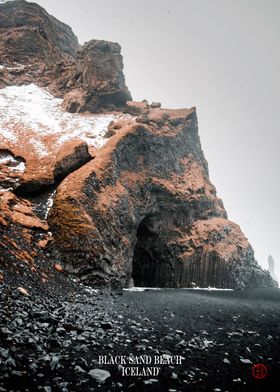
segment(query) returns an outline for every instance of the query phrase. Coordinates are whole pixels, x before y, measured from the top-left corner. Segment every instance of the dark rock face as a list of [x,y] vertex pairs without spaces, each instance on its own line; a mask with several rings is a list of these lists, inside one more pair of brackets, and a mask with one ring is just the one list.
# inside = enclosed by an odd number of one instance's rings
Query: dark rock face
[[79,47],[78,42],[70,27],[51,16],[41,7],[34,3],[30,3],[23,0],[18,0],[2,4],[0,10],[0,27],[1,37],[0,54],[1,62],[6,62],[9,64],[15,62],[23,64],[34,61],[33,57],[42,59],[46,63],[50,63],[60,58],[64,55],[74,58]]
[[97,112],[105,108],[113,110],[124,106],[126,102],[132,98],[126,86],[123,71],[123,61],[120,53],[121,49],[119,44],[105,41],[92,40],[84,45],[84,46],[78,54],[77,66],[71,80],[79,87],[78,93],[74,94],[70,92],[65,96],[63,105],[65,109],[71,112],[82,112],[84,111]]
[[88,146],[85,142],[74,144],[70,141],[67,155],[65,155],[65,144],[63,147],[62,151],[59,152],[56,158],[56,162],[54,168],[54,177],[55,181],[61,180],[69,174],[85,164],[90,161],[92,157],[89,153]]
[[[228,219],[222,203],[209,179],[208,168],[200,145],[195,108],[175,110],[162,109],[160,103],[134,102],[125,84],[120,46],[116,43],[93,40],[80,47],[70,28],[49,15],[38,5],[21,0],[0,4],[0,87],[22,86],[6,90],[1,95],[1,108],[15,106],[18,98],[29,104],[27,114],[20,110],[8,111],[0,127],[0,262],[6,269],[25,270],[27,265],[33,273],[37,262],[58,266],[56,270],[63,271],[93,285],[127,286],[133,278],[137,285],[171,287],[210,286],[238,288],[277,285],[271,276],[257,265],[252,249],[239,227]],[[39,118],[30,114],[35,107],[39,112]],[[48,87],[47,93],[42,87]]]
[[120,53],[121,49],[119,44],[105,41],[92,40],[81,47],[71,28],[50,15],[39,5],[21,0],[0,4],[0,32],[1,36],[0,51],[1,65],[5,66],[0,72],[0,88],[9,85],[20,85],[34,82],[40,86],[47,87],[55,96],[64,98],[64,108],[71,112],[111,110],[123,108],[127,100],[131,100],[131,96],[125,84],[125,79],[123,73],[123,61]]
[[142,117],[138,117],[135,123],[122,125],[117,134],[102,148],[97,153],[95,159],[86,166],[67,177],[58,189],[49,218],[49,223],[55,239],[53,250],[55,256],[63,261],[66,271],[77,276],[82,280],[94,284],[119,284],[127,285],[132,276],[137,285],[167,287],[213,286],[234,288],[275,285],[269,274],[260,269],[255,261],[252,249],[238,226],[228,220],[222,203],[216,196],[216,192],[208,177],[207,163],[202,152],[197,130],[197,122],[195,110],[165,110],[156,108],[150,110]]

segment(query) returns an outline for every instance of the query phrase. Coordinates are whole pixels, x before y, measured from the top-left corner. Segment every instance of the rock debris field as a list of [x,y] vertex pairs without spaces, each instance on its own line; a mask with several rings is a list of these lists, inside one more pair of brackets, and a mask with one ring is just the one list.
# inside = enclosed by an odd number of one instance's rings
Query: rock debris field
[[[65,280],[62,274],[59,281],[43,288],[26,282],[21,278],[10,275],[1,286],[0,329],[0,391],[41,391],[45,392],[104,391],[250,391],[280,390],[278,376],[280,368],[279,342],[280,330],[280,289],[264,289],[237,291],[211,291],[178,289],[148,290],[138,292],[95,290]],[[114,356],[119,355],[137,357],[145,355],[164,358],[157,376],[124,376],[121,364],[99,364],[100,355]],[[264,379],[258,379],[252,376],[252,366],[259,363],[266,365],[268,373]],[[183,357],[181,365],[168,364],[168,358],[177,355]],[[150,365],[132,365],[144,370]]]

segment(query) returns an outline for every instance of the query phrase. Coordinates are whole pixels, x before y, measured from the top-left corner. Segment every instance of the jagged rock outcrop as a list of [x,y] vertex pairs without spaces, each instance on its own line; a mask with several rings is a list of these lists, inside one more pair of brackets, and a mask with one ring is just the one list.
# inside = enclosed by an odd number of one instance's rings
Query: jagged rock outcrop
[[74,58],[79,48],[78,41],[71,28],[50,15],[41,7],[36,4],[21,0],[3,3],[0,9],[0,29],[1,37],[0,54],[1,62],[8,64],[19,63],[26,64],[39,59],[46,65],[59,60],[64,57]]
[[83,280],[95,284],[127,284],[132,276],[137,285],[168,287],[189,287],[193,284],[200,286],[245,287],[273,285],[273,281],[257,264],[251,247],[238,226],[228,220],[221,200],[217,198],[215,188],[209,181],[207,164],[200,146],[195,109],[185,110],[167,110],[155,108],[150,110],[130,124],[123,122],[116,135],[112,137],[106,145],[98,150],[94,160],[66,178],[58,188],[54,204],[49,216],[49,223],[55,239],[53,250],[56,257],[63,262],[67,271]]
[[37,192],[41,192],[47,188],[59,183],[61,179],[65,177],[70,173],[83,165],[92,159],[92,157],[89,153],[87,143],[80,140],[72,140],[68,142],[65,142],[58,152],[53,161],[45,160],[46,166],[39,164],[39,168],[44,170],[39,173],[34,166],[37,162],[33,162],[33,166],[30,165],[29,170],[24,173],[18,183],[19,183],[15,190],[17,194],[23,194],[21,195]]
[[0,46],[0,88],[11,85],[20,85],[30,83],[35,83],[42,87],[47,87],[54,96],[61,98],[65,96],[63,107],[71,112],[82,112],[86,111],[97,112],[101,110],[118,110],[123,108],[127,100],[131,100],[131,96],[125,84],[125,79],[123,73],[123,62],[120,50],[120,46],[116,43],[93,40],[81,47],[71,28],[50,15],[39,5],[22,0],[14,0],[0,5],[0,33],[1,37]]
[[171,287],[210,286],[238,288],[276,285],[269,273],[261,269],[255,261],[252,248],[238,226],[228,220],[222,203],[209,179],[208,168],[200,145],[195,108],[175,110],[162,109],[160,103],[133,102],[125,83],[120,46],[114,43],[94,40],[80,47],[70,28],[49,15],[38,5],[21,0],[0,5],[0,147],[0,261],[2,266],[24,272],[28,265],[33,272],[37,265],[59,265],[60,270],[94,285],[127,285],[132,277],[137,285]]
[[16,197],[12,192],[0,190],[0,265],[17,273],[20,271],[26,273],[26,269],[32,272],[36,272],[36,267],[35,260],[39,258],[43,261],[47,259],[44,250],[45,246],[51,238],[48,232],[48,226],[46,221],[40,218],[34,213],[32,203],[27,200]]
[[125,106],[124,109],[125,112],[132,115],[137,116],[144,114],[149,108],[149,105],[147,101],[145,100],[141,101],[143,102],[129,101],[127,101]]
[[72,171],[90,160],[94,154],[95,149],[107,141],[104,136],[111,121],[118,118],[120,114],[93,115],[89,114],[83,116],[76,114],[67,113],[61,109],[62,100],[55,98],[46,91],[33,84],[21,86],[11,86],[0,90],[0,109],[1,113],[0,122],[0,166],[4,171],[4,175],[0,175],[0,186],[7,188],[11,186],[22,194],[34,191],[38,192],[56,183]]
[[82,112],[86,111],[95,112],[99,111],[104,108],[114,110],[125,105],[126,101],[130,100],[131,96],[126,86],[123,71],[123,61],[120,53],[121,49],[119,44],[104,41],[92,40],[84,45],[84,47],[79,51],[77,59],[77,65],[75,71],[72,76],[70,81],[78,87],[75,91],[71,91],[64,97],[63,107],[70,112]]

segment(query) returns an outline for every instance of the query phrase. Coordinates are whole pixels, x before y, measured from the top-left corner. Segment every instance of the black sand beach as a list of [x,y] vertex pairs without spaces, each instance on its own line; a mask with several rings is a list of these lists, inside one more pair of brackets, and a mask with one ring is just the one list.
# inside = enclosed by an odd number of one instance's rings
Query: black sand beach
[[[24,296],[15,288],[1,287],[0,350],[0,391],[64,391],[205,391],[277,391],[279,386],[280,357],[279,353],[280,319],[280,289],[262,289],[238,291],[220,291],[172,289],[135,292],[96,291],[73,284],[66,295],[59,295],[59,286],[46,288],[45,292],[33,290],[29,296]],[[129,365],[124,367],[134,367],[140,375],[152,366],[159,367],[159,374],[155,376],[127,376],[122,374],[135,374],[135,370],[123,370],[122,365],[99,363],[101,355],[110,358],[118,356],[140,358],[144,356],[165,358],[161,365]],[[266,366],[268,375],[261,380],[252,375],[253,366],[260,363]],[[103,369],[110,373],[104,382],[96,381],[94,369]],[[182,356],[182,364],[167,363],[174,355]]]

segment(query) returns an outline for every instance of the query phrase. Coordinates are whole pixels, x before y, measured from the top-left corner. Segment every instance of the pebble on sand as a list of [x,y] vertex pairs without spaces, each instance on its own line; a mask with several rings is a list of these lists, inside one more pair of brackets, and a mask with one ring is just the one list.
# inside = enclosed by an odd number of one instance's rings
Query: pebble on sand
[[61,265],[60,264],[56,264],[55,263],[54,268],[57,272],[63,272],[63,269]]
[[27,290],[22,287],[18,287],[17,290],[22,294],[28,296],[29,294]]
[[97,382],[101,383],[105,382],[106,379],[110,377],[110,372],[107,371],[102,369],[94,369],[89,372],[89,375],[94,378]]
[[241,357],[240,361],[245,364],[252,364],[251,360],[242,358]]

